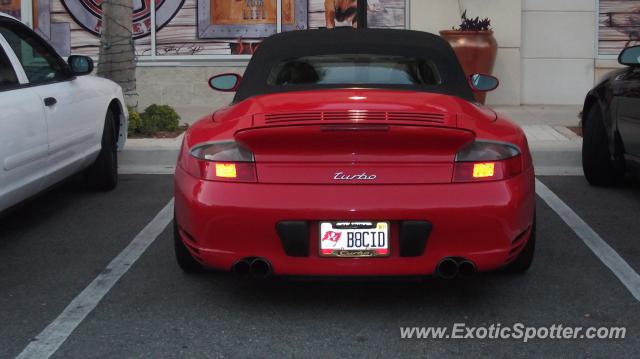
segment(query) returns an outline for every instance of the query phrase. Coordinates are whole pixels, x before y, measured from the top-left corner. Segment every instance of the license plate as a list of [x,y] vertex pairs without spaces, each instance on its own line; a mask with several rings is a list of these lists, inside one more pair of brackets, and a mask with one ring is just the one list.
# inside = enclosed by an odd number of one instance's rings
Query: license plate
[[389,222],[320,222],[320,256],[327,257],[384,257],[390,255]]

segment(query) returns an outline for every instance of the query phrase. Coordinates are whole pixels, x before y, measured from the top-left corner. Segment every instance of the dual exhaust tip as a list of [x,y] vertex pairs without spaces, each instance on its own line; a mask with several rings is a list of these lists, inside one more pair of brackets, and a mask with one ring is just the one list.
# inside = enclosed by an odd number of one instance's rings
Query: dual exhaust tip
[[[436,274],[443,279],[453,279],[457,277],[462,278],[470,278],[476,275],[477,271],[476,265],[472,262],[463,258],[448,257],[441,260],[436,267]],[[269,278],[273,273],[273,269],[271,264],[267,259],[259,258],[245,258],[238,261],[233,265],[232,270],[238,276],[247,278],[264,279]]]
[[473,277],[477,273],[477,269],[475,264],[467,259],[461,258],[448,257],[441,260],[436,267],[436,274],[440,277],[444,279],[453,279],[457,277],[464,278],[469,278]]
[[246,278],[265,279],[271,276],[273,272],[272,266],[270,262],[263,258],[245,258],[238,261],[233,265],[232,270],[238,276]]

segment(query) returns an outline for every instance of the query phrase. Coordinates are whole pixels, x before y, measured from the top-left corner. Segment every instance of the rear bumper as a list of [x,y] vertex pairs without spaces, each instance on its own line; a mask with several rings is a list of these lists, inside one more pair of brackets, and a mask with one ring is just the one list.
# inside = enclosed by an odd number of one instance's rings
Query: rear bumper
[[[202,181],[191,176],[178,167],[175,178],[175,207],[180,236],[195,258],[206,266],[229,271],[235,262],[245,257],[263,257],[271,262],[275,275],[334,276],[408,276],[433,274],[438,262],[445,257],[463,257],[474,262],[480,271],[488,271],[502,267],[516,256],[526,243],[534,215],[535,202],[533,169],[506,181],[460,184],[400,185],[308,185],[248,184]],[[391,256],[383,258],[323,258],[318,255],[319,241],[319,221],[333,221],[337,220],[366,221],[378,220],[391,222]],[[403,221],[428,221],[433,225],[424,252],[416,257],[400,257],[399,227]],[[306,221],[308,225],[308,257],[295,257],[287,255],[275,226],[281,221]]]

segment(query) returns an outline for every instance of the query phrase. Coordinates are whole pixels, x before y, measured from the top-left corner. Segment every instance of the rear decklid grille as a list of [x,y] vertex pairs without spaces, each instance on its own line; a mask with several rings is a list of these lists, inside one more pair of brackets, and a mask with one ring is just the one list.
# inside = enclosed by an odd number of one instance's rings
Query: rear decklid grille
[[[406,184],[451,183],[455,154],[464,146],[473,141],[475,134],[470,131],[457,128],[457,118],[455,113],[442,111],[436,106],[427,106],[417,111],[405,106],[386,105],[387,109],[381,110],[363,105],[364,109],[323,108],[297,112],[287,111],[268,111],[253,116],[253,126],[236,132],[235,139],[254,154],[258,179],[262,183],[324,184]],[[340,180],[340,176],[346,176],[350,180]]]
[[411,112],[404,112],[357,110],[346,110],[348,111],[302,112],[278,113],[259,114],[254,117],[254,126],[290,125],[303,124],[319,124],[337,122],[352,122],[385,123],[389,124],[394,123],[435,125],[450,125],[455,126],[450,115],[443,113]]
[[[419,124],[360,124],[322,123],[291,125],[275,125],[257,126],[236,132],[235,139],[254,154],[258,180],[262,183],[321,184],[401,184],[450,183],[452,178],[455,155],[462,148],[474,140],[474,132],[442,125],[438,126]],[[340,176],[347,176],[349,180],[340,180]]]

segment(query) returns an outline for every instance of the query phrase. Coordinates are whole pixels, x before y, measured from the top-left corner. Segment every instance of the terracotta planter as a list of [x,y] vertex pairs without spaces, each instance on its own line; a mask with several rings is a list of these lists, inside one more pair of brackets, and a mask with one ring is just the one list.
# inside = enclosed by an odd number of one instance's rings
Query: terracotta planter
[[[440,35],[450,43],[454,50],[467,76],[475,73],[492,74],[497,54],[498,45],[496,40],[493,35],[493,31],[467,31],[445,30],[440,32]],[[483,104],[485,103],[486,93],[475,93],[475,97],[477,101]]]

